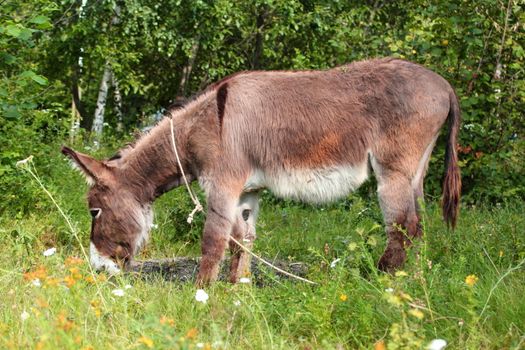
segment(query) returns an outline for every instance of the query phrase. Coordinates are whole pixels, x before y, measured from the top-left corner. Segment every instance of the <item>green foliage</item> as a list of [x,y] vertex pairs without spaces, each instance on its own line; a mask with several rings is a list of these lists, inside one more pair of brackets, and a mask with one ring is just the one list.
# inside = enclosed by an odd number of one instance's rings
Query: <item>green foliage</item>
[[[7,0],[2,3],[0,22],[0,98],[1,158],[0,169],[2,189],[13,195],[13,188],[22,189],[15,195],[23,199],[17,203],[3,202],[0,207],[21,207],[32,197],[15,178],[14,162],[30,154],[43,155],[54,151],[66,138],[71,124],[71,91],[78,91],[80,105],[76,107],[82,115],[81,126],[85,128],[86,143],[104,66],[110,65],[122,95],[124,135],[151,122],[151,114],[201,90],[209,84],[237,71],[253,69],[303,69],[328,68],[351,61],[373,57],[393,56],[418,62],[443,75],[456,88],[463,112],[463,122],[458,146],[463,176],[464,202],[498,202],[525,197],[525,167],[521,164],[525,154],[524,124],[525,96],[524,42],[525,38],[523,4],[516,1],[500,2],[493,0],[469,1],[361,1],[307,0],[208,1],[166,0],[161,2],[145,0],[91,2],[38,0],[30,2]],[[443,168],[444,140],[440,140],[431,161],[426,189],[430,197],[440,197]],[[117,126],[116,102],[111,98],[116,90],[111,86],[106,108],[105,141],[124,136]],[[36,158],[46,169],[51,166],[42,156]]]

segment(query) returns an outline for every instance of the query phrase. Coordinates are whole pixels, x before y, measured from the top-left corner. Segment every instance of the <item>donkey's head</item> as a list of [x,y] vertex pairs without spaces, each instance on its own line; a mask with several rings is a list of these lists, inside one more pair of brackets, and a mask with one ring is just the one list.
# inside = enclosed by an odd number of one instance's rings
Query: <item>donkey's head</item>
[[121,266],[128,264],[146,240],[152,223],[152,212],[149,203],[141,203],[137,192],[126,180],[126,176],[119,167],[117,161],[99,161],[87,155],[77,152],[64,146],[61,152],[71,159],[74,166],[78,168],[85,177],[90,186],[87,198],[88,206],[92,219],[90,242],[90,261],[93,267],[98,270],[105,269],[112,273],[118,272]]

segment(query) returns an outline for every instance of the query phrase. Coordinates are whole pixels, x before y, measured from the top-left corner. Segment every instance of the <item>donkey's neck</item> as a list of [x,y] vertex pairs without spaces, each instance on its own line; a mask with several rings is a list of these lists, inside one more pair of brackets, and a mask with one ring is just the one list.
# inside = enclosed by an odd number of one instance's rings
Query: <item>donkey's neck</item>
[[[137,197],[142,202],[151,202],[164,193],[181,184],[181,172],[177,162],[173,147],[171,136],[171,132],[170,117],[166,117],[146,135],[139,139],[133,147],[128,150],[124,150],[120,163],[120,167],[124,181],[128,184]],[[174,121],[174,131],[177,150],[185,173],[190,182],[194,177],[188,166],[186,147],[188,135],[189,131],[182,122]]]

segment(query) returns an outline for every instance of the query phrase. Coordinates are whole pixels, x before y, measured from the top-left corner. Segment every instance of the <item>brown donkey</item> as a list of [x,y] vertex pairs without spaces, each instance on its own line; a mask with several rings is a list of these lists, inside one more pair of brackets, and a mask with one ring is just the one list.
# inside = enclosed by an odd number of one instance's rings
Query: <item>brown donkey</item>
[[458,100],[451,85],[440,76],[418,65],[402,60],[388,58],[358,62],[325,71],[292,71],[244,72],[229,77],[213,85],[181,109],[174,110],[147,134],[106,161],[99,161],[65,147],[61,151],[73,160],[91,184],[88,196],[89,209],[93,217],[91,236],[91,262],[96,269],[105,268],[112,272],[119,271],[119,262],[127,264],[146,241],[152,222],[151,204],[160,195],[182,184],[181,172],[177,164],[171,141],[170,117],[173,121],[177,148],[184,170],[190,181],[198,180],[207,197],[207,213],[202,242],[202,258],[197,282],[202,284],[216,280],[220,263],[228,244],[233,255],[230,278],[233,283],[248,269],[248,257],[230,239],[230,235],[249,246],[253,245],[258,208],[258,191],[267,187],[278,196],[316,203],[337,200],[364,183],[372,169],[378,182],[378,194],[388,237],[387,247],[378,264],[380,269],[389,270],[400,266],[406,259],[405,246],[421,235],[418,212],[418,201],[423,195],[423,181],[433,147],[444,123],[448,119],[448,132],[443,189],[443,216],[448,225],[455,226],[458,210],[461,182],[455,146],[460,122]]

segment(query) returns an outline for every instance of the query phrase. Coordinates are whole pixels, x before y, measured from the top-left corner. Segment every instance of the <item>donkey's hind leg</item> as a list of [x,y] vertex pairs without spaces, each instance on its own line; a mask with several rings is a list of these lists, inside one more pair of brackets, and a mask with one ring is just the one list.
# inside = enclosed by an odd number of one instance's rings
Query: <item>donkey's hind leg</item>
[[378,190],[379,200],[386,226],[386,230],[388,238],[387,246],[382,256],[379,261],[378,266],[382,271],[390,271],[399,267],[406,261],[406,254],[405,247],[411,244],[411,238],[418,237],[418,220],[414,198],[414,192],[409,179],[403,173],[392,171],[382,171],[378,179]]
[[[246,193],[241,197],[238,208],[237,219],[232,231],[232,236],[243,245],[249,249],[251,249],[256,236],[255,224],[257,219],[259,206],[257,193]],[[241,249],[237,244],[232,241],[229,243],[231,254],[230,277],[229,276],[230,282],[234,283],[238,282],[239,278],[250,274],[250,254]]]

